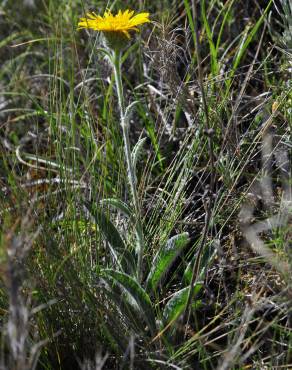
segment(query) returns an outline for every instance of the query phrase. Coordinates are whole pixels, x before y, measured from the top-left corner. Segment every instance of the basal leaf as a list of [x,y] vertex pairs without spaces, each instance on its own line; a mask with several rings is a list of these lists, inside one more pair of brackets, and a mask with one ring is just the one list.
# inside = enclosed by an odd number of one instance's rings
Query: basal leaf
[[[128,205],[119,199],[109,198],[101,201],[101,204],[105,204],[113,207],[119,210],[125,215],[129,218],[130,222],[133,224],[137,236],[137,240],[139,240],[143,239],[143,231],[139,223],[136,222],[136,219],[134,214]],[[133,267],[136,264],[134,263]],[[136,249],[137,251],[137,246]]]
[[131,210],[126,203],[118,199],[112,198],[106,198],[108,199],[103,199],[101,202],[102,205],[107,205],[112,206],[117,209],[119,210],[128,217],[130,218],[134,216],[133,215]]
[[124,242],[118,231],[109,218],[100,208],[95,210],[91,204],[87,202],[86,206],[90,213],[92,215],[100,230],[103,235],[113,248],[118,249],[125,248]]
[[136,168],[139,157],[143,148],[143,146],[146,140],[146,138],[141,138],[143,139],[139,139],[137,143],[135,145],[132,151],[132,161],[134,169],[134,173],[136,173]]
[[[206,272],[211,263],[213,262],[216,256],[216,250],[211,249],[211,245],[210,247],[205,248],[200,262],[198,278],[199,278],[199,281],[204,281]],[[190,284],[192,279],[192,272],[193,266],[197,257],[198,256],[194,256],[194,257],[191,261],[187,266],[184,273],[183,278],[185,282],[185,284]]]
[[122,316],[122,320],[129,329],[136,333],[140,333],[144,331],[144,325],[142,318],[143,317],[139,308],[138,304],[135,302],[131,296],[129,300],[130,294],[119,284],[114,284],[110,281],[108,286],[104,290],[104,292],[113,305],[114,304]]
[[185,246],[189,243],[189,238],[188,233],[183,233],[173,237],[169,239],[165,245],[160,248],[153,261],[152,267],[150,272],[148,276],[146,285],[147,287],[147,291],[155,290],[158,285],[161,281]]
[[134,258],[129,250],[127,250],[123,240],[119,232],[106,214],[100,209],[94,209],[92,205],[87,202],[86,207],[90,213],[94,220],[98,226],[100,231],[105,239],[111,246],[111,251],[115,258],[119,257],[118,261],[120,265],[124,271],[136,272],[135,262]]
[[150,330],[153,335],[156,330],[155,316],[154,313],[151,301],[149,296],[146,292],[136,280],[132,277],[124,273],[120,272],[111,269],[102,270],[102,277],[107,280],[111,282],[116,282],[120,284],[131,296],[137,303]]
[[[183,313],[187,303],[190,287],[188,286],[176,292],[168,302],[165,307],[163,313],[163,320],[164,326],[165,326],[171,322],[173,322],[178,319],[179,316]],[[198,294],[202,287],[202,284],[199,283],[195,285],[194,290],[193,297],[195,298]],[[201,302],[202,301],[198,300],[193,302],[192,307],[197,308],[201,305]]]

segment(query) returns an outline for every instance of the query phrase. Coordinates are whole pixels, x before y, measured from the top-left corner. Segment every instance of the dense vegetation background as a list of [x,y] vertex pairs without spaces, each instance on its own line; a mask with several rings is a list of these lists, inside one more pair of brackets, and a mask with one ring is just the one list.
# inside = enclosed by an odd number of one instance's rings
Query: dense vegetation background
[[[0,5],[0,188],[1,246],[0,321],[2,326],[0,369],[284,369],[292,367],[291,308],[291,159],[292,93],[291,89],[292,9],[289,0],[274,1],[250,0],[169,0],[157,1],[1,0]],[[146,249],[143,258],[143,276],[140,282],[136,275],[136,234],[127,179],[112,66],[99,50],[103,39],[96,33],[77,29],[78,19],[89,10],[102,14],[107,7],[150,11],[152,23],[144,26],[123,55],[123,80],[127,103],[137,101],[132,114],[130,132],[134,154]]]

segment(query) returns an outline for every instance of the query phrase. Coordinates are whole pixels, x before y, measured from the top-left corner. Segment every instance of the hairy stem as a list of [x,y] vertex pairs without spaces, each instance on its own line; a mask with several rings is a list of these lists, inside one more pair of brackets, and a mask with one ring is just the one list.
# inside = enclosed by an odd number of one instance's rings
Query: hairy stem
[[125,108],[125,104],[123,90],[121,68],[121,51],[114,51],[113,58],[113,63],[115,78],[115,80],[118,98],[120,113],[120,122],[122,130],[123,136],[125,156],[127,167],[128,182],[129,182],[132,199],[135,215],[137,233],[138,251],[138,255],[137,272],[138,278],[141,282],[142,274],[142,259],[144,251],[144,240],[142,228],[140,205],[139,203],[136,184],[136,177],[133,164],[130,146],[129,133],[129,118],[127,115]]

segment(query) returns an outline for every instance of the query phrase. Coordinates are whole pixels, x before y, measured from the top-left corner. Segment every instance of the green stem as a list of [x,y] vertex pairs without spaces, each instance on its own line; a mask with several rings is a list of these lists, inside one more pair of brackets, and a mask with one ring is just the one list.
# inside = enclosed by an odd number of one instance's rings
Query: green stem
[[129,118],[126,114],[124,97],[123,90],[121,68],[121,51],[114,51],[113,56],[113,63],[115,79],[119,105],[120,111],[120,122],[123,134],[124,148],[125,152],[125,156],[127,167],[127,173],[134,207],[136,223],[138,248],[138,255],[137,272],[138,278],[141,282],[142,274],[142,261],[144,250],[144,240],[142,228],[140,205],[139,203],[136,184],[136,178],[132,160],[130,145],[129,132]]

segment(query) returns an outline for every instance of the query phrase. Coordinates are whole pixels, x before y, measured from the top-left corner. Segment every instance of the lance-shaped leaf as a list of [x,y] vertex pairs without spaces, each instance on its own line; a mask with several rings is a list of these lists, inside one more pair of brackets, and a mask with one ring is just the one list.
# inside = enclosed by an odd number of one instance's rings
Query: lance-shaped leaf
[[[213,262],[216,256],[216,250],[214,251],[211,246],[206,248],[205,248],[200,262],[198,280],[200,281],[204,281],[206,272],[208,268]],[[193,266],[197,257],[196,254],[193,259],[189,263],[186,268],[183,277],[185,284],[190,284],[192,279],[192,272]]]
[[112,198],[108,198],[101,200],[100,204],[101,203],[103,205],[108,205],[113,207],[119,210],[125,215],[131,219],[133,216],[132,212],[128,205],[122,201],[118,199]]
[[114,225],[106,214],[100,209],[94,209],[90,203],[86,202],[86,207],[92,217],[98,226],[100,231],[105,239],[110,245],[112,254],[119,264],[121,268],[125,271],[130,271],[134,273],[136,270],[136,263],[130,251],[126,249],[124,242],[120,234]]
[[153,309],[149,295],[146,292],[136,280],[132,277],[124,273],[120,272],[110,269],[102,270],[101,275],[103,278],[111,283],[115,282],[119,284],[130,294],[131,298],[135,300],[152,334],[154,335],[156,331],[155,315]]
[[105,294],[111,302],[111,303],[115,305],[117,310],[119,310],[120,314],[122,315],[122,319],[125,324],[129,329],[136,333],[140,333],[144,332],[145,325],[143,322],[143,317],[139,308],[138,304],[132,298],[126,290],[119,284],[113,284],[112,281],[108,282],[104,279],[103,279],[106,283],[106,287],[102,288]]
[[[164,327],[170,323],[175,322],[178,318],[184,312],[188,299],[189,292],[191,287],[188,286],[176,292],[168,302],[165,307],[163,313],[163,319]],[[194,286],[193,301],[200,291],[203,285],[199,283]],[[201,300],[195,300],[191,306],[196,309],[201,306]]]
[[119,199],[109,198],[101,201],[101,204],[103,204],[111,206],[119,210],[125,215],[129,218],[130,221],[134,226],[137,238],[137,240],[139,240],[143,239],[143,232],[142,228],[140,224],[136,222],[135,216],[134,214],[128,205]]
[[117,249],[120,248],[125,248],[124,242],[118,231],[109,218],[100,208],[96,209],[94,209],[94,208],[90,203],[86,202],[86,207],[89,211],[91,215],[94,219],[103,235],[113,248]]
[[160,248],[154,259],[151,270],[148,276],[147,281],[147,291],[155,290],[160,282],[161,282],[163,278],[167,273],[172,265],[183,249],[189,242],[189,238],[188,233],[183,233],[173,237],[169,239],[165,245]]
[[136,169],[138,160],[140,156],[141,152],[143,148],[144,143],[146,142],[146,138],[141,138],[143,139],[139,139],[137,143],[135,145],[132,151],[132,160],[134,171],[134,173],[136,173]]

